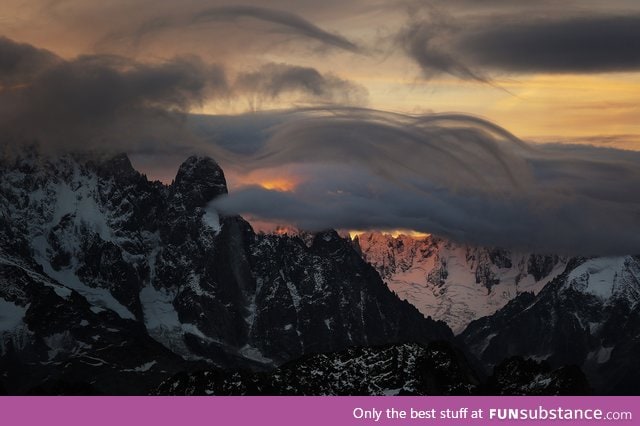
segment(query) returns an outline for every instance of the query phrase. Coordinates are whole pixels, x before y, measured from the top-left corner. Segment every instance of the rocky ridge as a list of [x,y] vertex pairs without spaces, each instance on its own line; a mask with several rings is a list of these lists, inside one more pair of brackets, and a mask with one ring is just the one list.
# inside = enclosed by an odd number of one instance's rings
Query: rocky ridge
[[[206,362],[221,368],[269,369],[306,354],[336,351],[355,346],[452,339],[452,333],[445,324],[424,317],[414,307],[391,294],[373,268],[361,259],[349,242],[332,231],[317,234],[309,244],[298,237],[257,235],[241,216],[221,217],[206,205],[227,192],[223,170],[210,158],[193,156],[182,164],[172,185],[149,181],[134,169],[126,155],[100,157],[75,155],[50,158],[31,151],[21,156],[0,161],[0,299],[3,314],[0,320],[0,364],[3,386],[9,393],[22,393],[41,386],[78,386],[104,393],[138,393],[156,378]],[[104,369],[104,380],[84,381],[83,374],[67,372],[66,368],[82,371],[84,367]],[[123,377],[130,374],[149,377],[139,388],[127,388]],[[21,371],[21,378],[10,374]]]

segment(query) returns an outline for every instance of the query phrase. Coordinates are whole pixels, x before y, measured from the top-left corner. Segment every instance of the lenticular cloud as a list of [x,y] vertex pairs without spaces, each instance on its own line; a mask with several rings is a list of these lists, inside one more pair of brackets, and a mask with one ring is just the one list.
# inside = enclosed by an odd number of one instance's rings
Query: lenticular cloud
[[281,115],[276,124],[268,128],[248,126],[255,133],[256,146],[248,150],[228,149],[221,153],[224,162],[246,171],[271,170],[284,167],[297,176],[297,186],[289,192],[246,185],[214,203],[213,207],[227,213],[239,213],[271,221],[281,221],[311,230],[330,228],[353,229],[409,229],[436,234],[471,243],[575,254],[608,254],[640,252],[640,153],[572,145],[535,145],[524,142],[500,127],[483,119],[462,114],[404,115],[357,108],[299,110]]

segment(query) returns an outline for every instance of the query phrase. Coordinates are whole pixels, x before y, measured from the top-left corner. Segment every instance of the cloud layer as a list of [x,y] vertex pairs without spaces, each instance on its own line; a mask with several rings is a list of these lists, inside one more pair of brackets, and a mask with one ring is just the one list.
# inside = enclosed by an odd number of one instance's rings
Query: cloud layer
[[[208,27],[220,27],[227,28],[231,25],[240,26],[246,21],[250,21],[245,26],[223,34],[225,38],[229,37],[231,43],[237,35],[248,32],[266,33],[268,37],[274,38],[280,35],[280,41],[291,40],[301,43],[314,42],[316,46],[328,49],[336,49],[354,53],[362,53],[362,48],[350,40],[338,34],[323,29],[299,15],[292,12],[280,9],[250,5],[222,5],[211,7],[196,7],[186,11],[173,11],[169,14],[158,14],[133,25],[133,29],[124,31],[121,29],[111,32],[97,42],[97,46],[112,46],[124,40],[130,40],[134,46],[138,46],[148,38],[168,32],[200,29]],[[254,43],[259,41],[257,37],[253,37]]]
[[[216,207],[307,228],[413,229],[480,244],[528,248],[540,251],[597,254],[640,252],[638,153],[571,145],[530,145],[486,120],[458,113],[407,115],[350,107],[368,103],[366,83],[374,105],[416,111],[447,108],[475,110],[497,118],[508,101],[477,95],[486,88],[432,78],[441,75],[490,84],[499,77],[541,74],[554,83],[570,79],[547,74],[583,74],[640,71],[638,6],[624,1],[609,3],[508,2],[503,0],[447,2],[434,0],[429,7],[414,6],[425,2],[368,2],[357,0],[316,2],[275,0],[232,6],[221,0],[148,0],[101,2],[69,0],[48,3],[20,25],[19,12],[6,28],[57,48],[61,55],[0,37],[0,137],[5,144],[39,141],[52,149],[103,149],[132,151],[158,163],[159,155],[169,162],[195,151],[212,154],[229,173],[291,178],[296,184],[288,193],[250,185],[234,191]],[[584,122],[625,135],[635,132],[632,76],[592,76],[594,82],[624,81],[608,91],[629,107],[598,112],[603,94],[593,91],[565,87],[566,103],[549,101],[531,87],[517,86],[518,99],[509,99],[527,116],[514,123],[533,121],[544,132],[553,121],[574,126],[559,133],[585,138]],[[259,111],[261,105],[286,107],[292,110],[234,116],[195,116],[191,113],[203,104],[216,106],[248,101]],[[411,61],[432,84],[434,97],[410,94],[415,75]],[[581,121],[580,102],[592,101],[594,113]],[[23,2],[8,0],[21,12]],[[406,4],[414,5],[409,17],[404,13]],[[361,84],[340,77],[358,78]]]
[[222,6],[202,10],[192,15],[190,20],[192,23],[215,22],[227,22],[242,18],[250,18],[274,24],[276,26],[275,31],[280,31],[318,41],[326,45],[354,52],[358,52],[360,49],[356,44],[341,36],[324,30],[296,14],[281,10],[254,6]]
[[325,75],[310,67],[268,63],[254,71],[237,73],[235,80],[228,77],[230,73],[224,64],[207,64],[196,56],[180,56],[167,60],[148,63],[113,55],[84,55],[66,60],[50,52],[0,37],[0,133],[3,143],[38,143],[47,149],[148,150],[202,148],[202,141],[186,124],[189,111],[205,103],[244,97],[253,101],[274,100],[284,97],[306,103],[366,103],[367,89],[333,75]]
[[546,73],[579,73],[633,71],[640,70],[640,15],[622,16],[596,16],[576,17],[561,19],[529,19],[518,22],[508,22],[497,25],[487,25],[478,31],[463,35],[456,45],[460,52],[475,65],[508,72],[525,73],[541,72]]
[[616,150],[572,145],[531,146],[500,128],[479,118],[461,115],[438,115],[406,116],[359,109],[298,111],[267,130],[268,136],[255,138],[259,146],[242,154],[228,154],[222,163],[251,170],[284,168],[301,182],[291,191],[270,190],[259,186],[246,186],[215,202],[212,207],[227,213],[241,213],[263,220],[296,225],[304,229],[408,229],[436,234],[471,243],[570,254],[615,254],[640,252],[640,154]]
[[408,56],[419,65],[426,77],[432,77],[439,74],[449,74],[462,79],[489,82],[489,75],[501,74],[564,73],[579,73],[629,72],[640,70],[640,15],[612,15],[599,13],[573,16],[530,16],[525,19],[520,15],[489,15],[455,18],[445,14],[432,13],[421,19],[412,19],[411,23],[401,31],[398,40]]
[[10,87],[13,85],[18,85],[30,82],[40,72],[58,62],[59,58],[52,53],[24,43],[17,43],[5,37],[0,37],[0,88]]
[[[314,68],[297,66],[285,64],[268,63],[253,71],[239,73],[235,81],[234,88],[235,93],[254,96],[258,102],[262,100],[275,100],[282,96],[293,95],[295,100],[312,100],[323,101],[327,103],[361,105],[366,103],[368,94],[364,87],[331,74],[324,75]],[[301,94],[301,97],[294,97]]]
[[[8,67],[3,79],[10,81],[21,78],[21,84],[0,92],[0,133],[5,143],[40,142],[44,146],[52,148],[84,149],[88,148],[117,149],[125,144],[142,144],[146,141],[160,145],[169,138],[182,136],[179,123],[187,110],[213,94],[226,91],[227,85],[224,70],[217,66],[205,64],[193,57],[176,58],[156,64],[145,64],[119,57],[104,55],[81,56],[72,60],[63,60],[50,53],[39,51],[5,40],[4,44],[21,50],[11,61],[19,66]],[[29,75],[21,71],[27,66],[31,67]]]

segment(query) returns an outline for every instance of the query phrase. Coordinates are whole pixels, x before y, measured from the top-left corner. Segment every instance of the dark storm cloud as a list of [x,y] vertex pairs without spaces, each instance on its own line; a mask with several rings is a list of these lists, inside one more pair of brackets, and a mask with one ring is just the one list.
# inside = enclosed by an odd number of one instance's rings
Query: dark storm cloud
[[465,34],[457,43],[462,53],[477,65],[509,72],[584,73],[600,72],[633,71],[640,70],[640,15],[633,16],[591,16],[562,19],[551,19],[501,23],[500,25],[487,25],[482,31]]
[[368,93],[364,87],[330,74],[325,76],[314,68],[297,66],[286,64],[279,64],[271,63],[262,66],[255,71],[242,73],[237,76],[233,89],[238,93],[248,94],[269,99],[276,99],[282,95],[291,94],[300,94],[305,98],[309,98],[329,102],[352,104],[365,104]]
[[279,124],[266,129],[254,128],[260,142],[252,149],[230,153],[222,158],[222,165],[247,170],[285,168],[302,182],[288,193],[254,186],[244,187],[215,202],[213,207],[228,213],[242,213],[259,219],[286,223],[312,230],[331,228],[362,229],[413,229],[476,244],[575,254],[619,254],[640,251],[640,153],[572,145],[531,146],[498,127],[481,119],[462,115],[405,116],[360,109],[347,108],[330,111],[310,110],[292,113]]
[[5,39],[0,39],[0,63],[2,67],[2,81],[15,85],[0,91],[0,134],[5,142],[38,142],[53,149],[60,148],[76,149],[159,150],[201,144],[207,136],[197,132],[197,128],[188,125],[188,110],[205,102],[220,100],[226,102],[235,97],[262,98],[275,99],[279,97],[299,94],[304,101],[327,103],[335,102],[356,103],[366,102],[367,91],[360,86],[332,75],[324,75],[312,68],[281,64],[266,64],[255,71],[242,73],[232,82],[227,79],[225,66],[205,63],[195,56],[176,57],[163,62],[145,63],[113,55],[85,55],[69,60],[64,60],[49,52]]
[[[178,126],[184,113],[190,107],[201,102],[209,95],[226,92],[227,84],[222,68],[205,64],[193,57],[181,57],[155,64],[145,64],[115,56],[99,55],[81,56],[72,60],[63,60],[49,53],[38,51],[43,56],[53,59],[32,67],[32,79],[22,81],[22,86],[0,92],[0,122],[4,141],[37,141],[57,147],[80,148],[108,148],[108,144],[135,144],[146,139],[159,139],[165,131],[167,136],[179,137],[180,132],[177,127],[169,133],[170,127]],[[13,57],[0,53],[0,60],[10,64],[4,68],[12,70],[5,78],[14,79],[21,75],[21,66],[12,65]],[[24,46],[9,41],[7,44],[30,50]]]
[[54,54],[45,50],[39,49],[27,44],[17,43],[5,37],[0,37],[0,88],[3,86],[18,85],[27,82],[44,69],[60,61]]
[[590,15],[549,17],[540,18],[535,15],[525,19],[520,15],[499,15],[495,14],[454,19],[447,14],[432,14],[423,19],[414,20],[400,32],[398,39],[407,54],[419,65],[426,77],[447,74],[463,79],[490,82],[490,76],[499,73],[590,73],[635,71],[640,70],[640,15],[614,16],[595,14]]

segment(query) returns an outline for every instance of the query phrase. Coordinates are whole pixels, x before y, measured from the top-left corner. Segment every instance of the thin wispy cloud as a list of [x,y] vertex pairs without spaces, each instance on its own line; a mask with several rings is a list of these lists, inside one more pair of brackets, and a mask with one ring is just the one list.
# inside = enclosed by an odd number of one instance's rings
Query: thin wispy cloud
[[[241,31],[254,31],[293,38],[297,43],[304,43],[313,42],[322,47],[336,49],[356,53],[362,53],[364,49],[345,37],[321,28],[305,18],[292,12],[271,8],[247,5],[238,6],[219,6],[199,9],[189,13],[155,16],[136,25],[133,30],[119,30],[111,32],[97,42],[97,47],[105,47],[128,40],[138,47],[147,39],[171,31],[193,29],[197,28],[234,25],[238,26],[249,20]],[[227,33],[224,37],[234,37]]]
[[353,52],[359,52],[361,49],[354,43],[342,36],[324,30],[298,15],[285,11],[253,6],[223,6],[203,10],[191,16],[190,22],[194,24],[208,22],[226,22],[242,18],[250,18],[271,23],[275,25],[274,31],[280,31],[318,41],[326,45]]
[[265,100],[278,100],[281,96],[292,95],[296,101],[323,101],[327,103],[354,105],[366,104],[368,93],[365,87],[332,74],[324,75],[314,68],[277,63],[268,63],[254,70],[238,73],[233,88],[236,94],[248,96],[258,102]]

